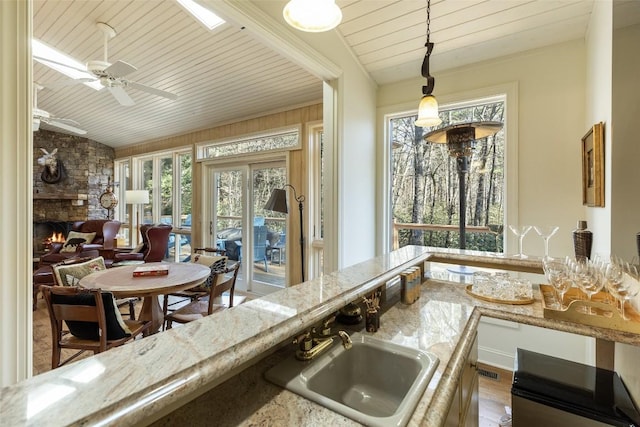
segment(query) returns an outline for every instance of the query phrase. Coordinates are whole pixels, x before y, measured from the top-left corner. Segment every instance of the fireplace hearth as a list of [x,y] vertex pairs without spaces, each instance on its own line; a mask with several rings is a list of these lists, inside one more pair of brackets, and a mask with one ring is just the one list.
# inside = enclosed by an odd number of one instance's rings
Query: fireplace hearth
[[37,221],[33,223],[33,249],[34,257],[37,257],[47,252],[50,241],[49,239],[54,235],[60,235],[65,240],[68,234],[71,229],[73,222],[67,221],[47,220],[49,221]]

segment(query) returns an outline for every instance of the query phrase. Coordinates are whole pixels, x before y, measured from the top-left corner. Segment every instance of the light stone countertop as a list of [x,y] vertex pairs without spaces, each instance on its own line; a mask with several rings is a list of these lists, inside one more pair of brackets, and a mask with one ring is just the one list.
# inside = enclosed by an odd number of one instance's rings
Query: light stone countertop
[[[144,425],[159,419],[158,425],[176,425],[182,414],[190,412],[188,425],[317,425],[319,421],[333,425],[357,425],[353,421],[262,380],[262,373],[291,349],[280,347],[298,333],[390,280],[407,267],[421,264],[431,258],[443,261],[450,257],[456,261],[477,265],[494,264],[504,268],[540,271],[540,262],[535,260],[519,260],[476,252],[410,246],[238,306],[217,314],[66,366],[0,390],[0,410],[3,425]],[[615,341],[638,344],[636,335],[544,319],[539,301],[527,306],[510,306],[479,301],[467,295],[463,286],[431,279],[423,285],[421,298],[411,306],[397,304],[384,314],[381,327],[376,336],[431,351],[440,358],[440,363],[409,424],[434,426],[442,424],[453,395],[466,353],[482,315]]]
[[[638,337],[630,334],[568,323],[544,318],[540,293],[535,285],[534,303],[526,305],[497,304],[476,299],[465,292],[465,285],[437,278],[425,281],[421,288],[421,296],[415,304],[407,305],[397,302],[381,316],[381,329],[374,336],[407,346],[431,352],[439,358],[439,364],[433,377],[409,421],[408,426],[440,426],[444,424],[465,359],[475,337],[480,317],[485,316],[609,340],[638,344]],[[217,426],[250,426],[257,425],[280,426],[357,426],[361,424],[269,382],[263,378],[263,373],[293,352],[295,348],[290,342],[283,347],[238,375],[154,423],[151,427],[166,427],[178,425],[206,426],[214,419]],[[533,271],[534,260],[528,260],[526,270]],[[477,264],[487,265],[478,258],[473,257]],[[505,264],[500,261],[495,267],[500,268]],[[342,328],[349,331],[349,325]],[[515,269],[512,263],[509,269]],[[334,345],[340,345],[338,339]]]

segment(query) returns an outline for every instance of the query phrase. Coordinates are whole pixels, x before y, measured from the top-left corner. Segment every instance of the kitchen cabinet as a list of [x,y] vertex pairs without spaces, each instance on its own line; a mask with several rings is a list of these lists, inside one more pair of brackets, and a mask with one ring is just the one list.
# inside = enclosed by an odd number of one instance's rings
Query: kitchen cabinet
[[478,397],[479,391],[477,366],[478,354],[478,338],[476,333],[470,349],[465,359],[464,364],[457,387],[455,391],[453,399],[447,415],[445,426],[450,427],[477,427],[479,424],[479,406]]

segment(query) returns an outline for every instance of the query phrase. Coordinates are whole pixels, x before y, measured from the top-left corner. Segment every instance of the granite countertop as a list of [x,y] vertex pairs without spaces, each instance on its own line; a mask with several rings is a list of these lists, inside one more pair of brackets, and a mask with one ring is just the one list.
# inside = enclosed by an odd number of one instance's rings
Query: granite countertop
[[[421,288],[421,296],[415,304],[407,305],[397,302],[381,316],[381,328],[373,336],[410,347],[417,348],[433,353],[439,358],[439,364],[434,375],[416,408],[407,426],[435,426],[444,424],[465,358],[474,339],[480,318],[485,316],[617,341],[631,339],[637,344],[637,338],[627,334],[557,321],[544,318],[540,291],[534,286],[534,303],[525,305],[514,305],[491,303],[474,298],[466,293],[465,285],[443,280],[433,279],[425,281]],[[269,382],[263,378],[264,372],[294,352],[295,348],[289,341],[280,349],[238,375],[153,424],[153,427],[165,427],[177,425],[205,426],[214,418],[218,426],[248,426],[253,425],[294,426],[317,426],[320,419],[323,425],[342,426],[356,426],[360,424],[328,409]],[[351,326],[341,327],[350,331]],[[334,345],[340,345],[338,339]]]
[[[233,425],[311,425],[322,419],[334,425],[355,425],[353,421],[262,380],[262,373],[292,349],[287,346],[293,336],[394,278],[403,270],[433,259],[481,265],[488,264],[504,268],[540,271],[540,261],[511,259],[477,252],[410,246],[252,301],[181,327],[145,338],[87,359],[81,360],[0,390],[0,410],[4,425],[144,425],[158,420],[159,425],[175,424],[186,409],[199,416],[200,424]],[[423,284],[419,301],[409,306],[396,304],[385,313],[376,336],[433,352],[441,359],[436,372],[408,425],[441,425],[452,398],[466,353],[470,346],[481,316],[487,316],[611,340],[637,344],[637,336],[544,319],[539,299],[533,304],[525,306],[510,306],[479,301],[467,295],[463,286],[431,279]],[[190,425],[198,425],[190,418]]]

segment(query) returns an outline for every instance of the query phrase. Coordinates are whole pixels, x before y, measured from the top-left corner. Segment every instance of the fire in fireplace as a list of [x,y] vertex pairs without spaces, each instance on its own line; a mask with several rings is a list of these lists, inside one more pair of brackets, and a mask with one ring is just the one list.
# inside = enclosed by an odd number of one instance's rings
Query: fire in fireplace
[[33,247],[34,255],[39,255],[47,252],[52,242],[64,242],[72,226],[73,222],[65,221],[36,221],[33,226]]

